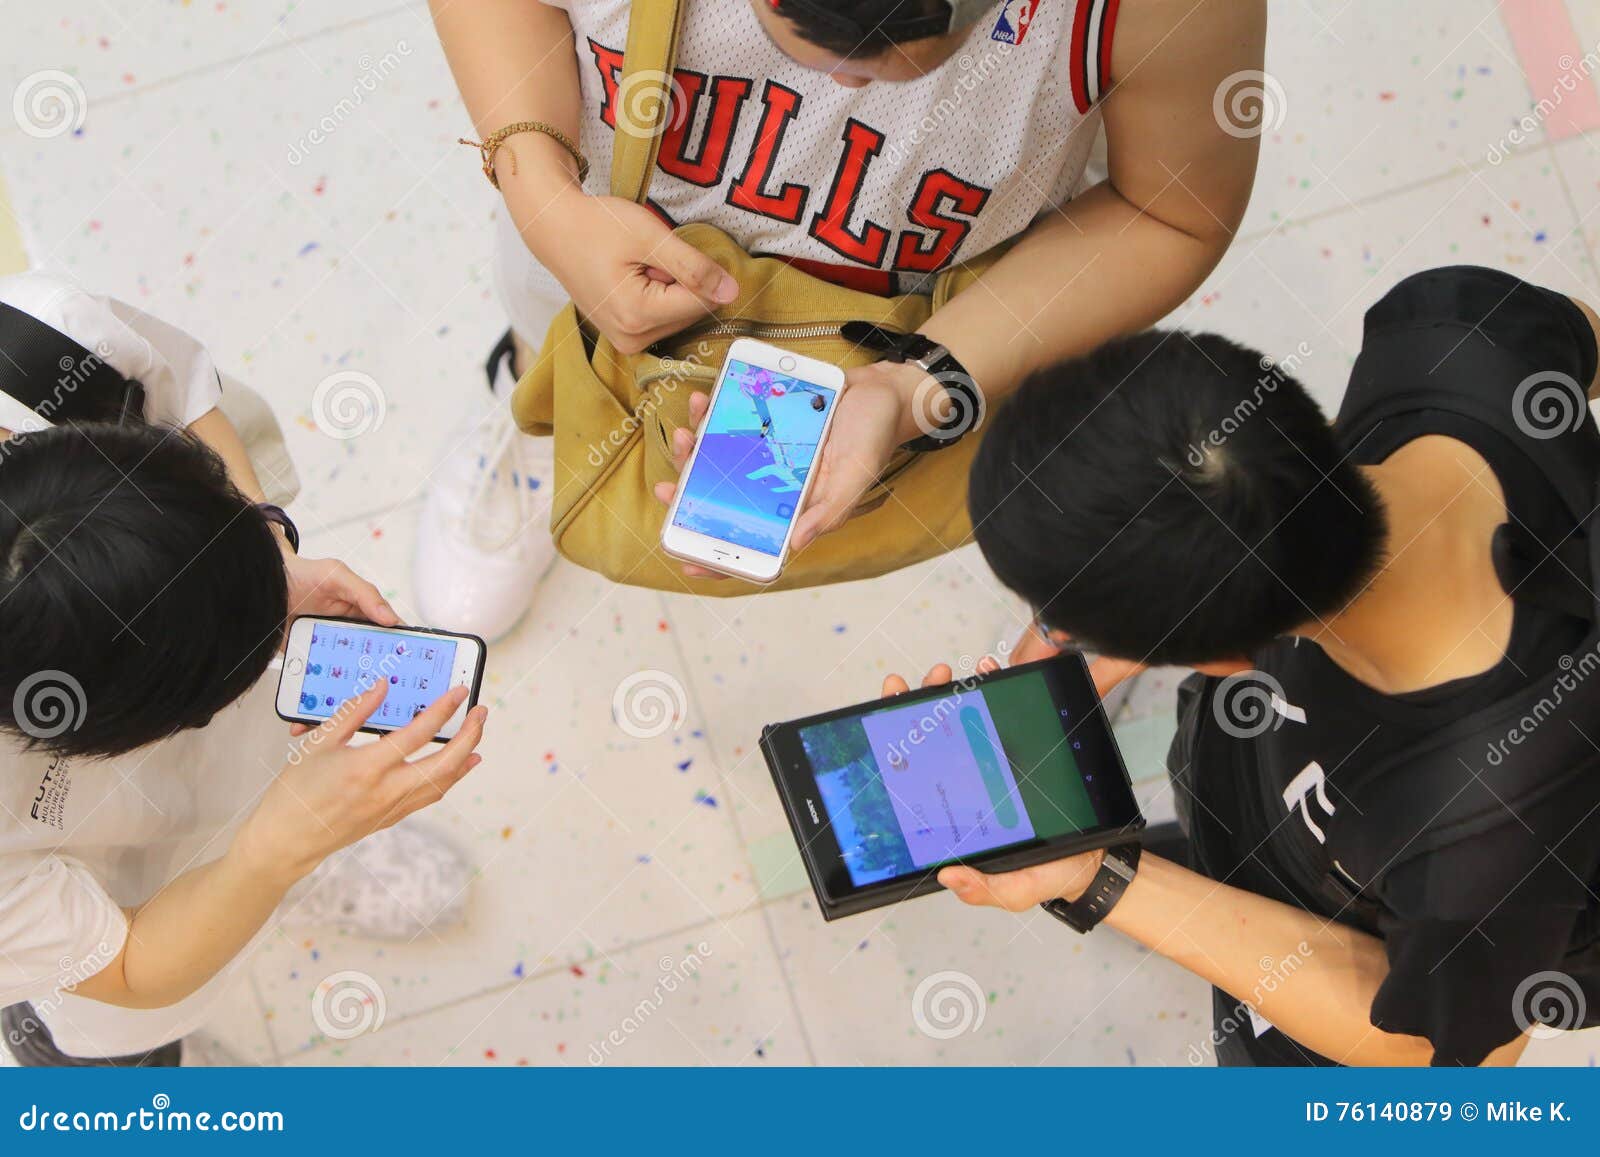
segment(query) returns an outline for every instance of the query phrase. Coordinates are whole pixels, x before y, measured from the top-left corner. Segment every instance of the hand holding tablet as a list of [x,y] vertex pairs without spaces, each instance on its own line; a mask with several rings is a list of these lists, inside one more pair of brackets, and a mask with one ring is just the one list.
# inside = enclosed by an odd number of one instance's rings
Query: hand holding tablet
[[761,743],[825,919],[832,919],[939,890],[938,870],[956,864],[1007,872],[1127,841],[1144,823],[1086,665],[1078,654],[1065,654],[1004,671],[985,663],[970,677],[764,729]]

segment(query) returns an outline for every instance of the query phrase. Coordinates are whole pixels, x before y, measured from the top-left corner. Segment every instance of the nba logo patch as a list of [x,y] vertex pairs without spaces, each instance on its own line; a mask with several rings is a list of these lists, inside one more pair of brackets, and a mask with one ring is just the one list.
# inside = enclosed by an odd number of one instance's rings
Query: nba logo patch
[[991,33],[991,40],[1013,45],[1020,45],[1024,40],[1041,0],[1007,0]]

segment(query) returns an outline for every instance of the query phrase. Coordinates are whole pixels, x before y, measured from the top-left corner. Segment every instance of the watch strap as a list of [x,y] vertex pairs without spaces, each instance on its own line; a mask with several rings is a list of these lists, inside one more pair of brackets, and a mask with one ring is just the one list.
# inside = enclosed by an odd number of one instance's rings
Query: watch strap
[[1102,922],[1120,900],[1135,877],[1142,850],[1138,843],[1106,847],[1098,873],[1084,893],[1075,900],[1057,899],[1044,902],[1042,908],[1080,933],[1087,933]]
[[[840,335],[852,344],[877,354],[884,360],[917,365],[931,381],[923,385],[932,390],[942,390],[947,397],[924,399],[924,387],[919,387],[914,403],[919,411],[919,427],[925,431],[922,435],[905,443],[901,449],[924,453],[943,449],[954,444],[982,423],[984,412],[981,391],[957,358],[946,347],[919,333],[902,333],[886,329],[866,321],[850,321],[841,326]],[[920,413],[938,414],[942,409],[950,415],[938,426],[931,429],[920,417]]]

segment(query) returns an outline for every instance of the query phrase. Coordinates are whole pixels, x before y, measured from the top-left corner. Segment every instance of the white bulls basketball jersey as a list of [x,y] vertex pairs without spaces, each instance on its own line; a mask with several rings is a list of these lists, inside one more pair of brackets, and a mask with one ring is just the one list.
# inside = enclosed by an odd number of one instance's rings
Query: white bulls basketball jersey
[[[792,61],[770,41],[747,0],[687,0],[685,27],[675,71],[675,102],[650,188],[650,203],[674,225],[704,221],[728,233],[750,252],[783,256],[822,276],[881,294],[916,289],[958,258],[973,257],[1022,232],[1038,216],[1078,191],[1099,124],[1098,102],[1108,68],[1118,0],[1014,0],[995,4],[946,64],[916,81],[847,88]],[[560,0],[573,25],[584,99],[581,147],[592,163],[588,191],[607,192],[629,10],[628,0]]]

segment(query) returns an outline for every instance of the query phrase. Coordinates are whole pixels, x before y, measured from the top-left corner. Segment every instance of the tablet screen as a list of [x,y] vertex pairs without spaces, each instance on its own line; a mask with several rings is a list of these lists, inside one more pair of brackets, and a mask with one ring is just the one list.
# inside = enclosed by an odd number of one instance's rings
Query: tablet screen
[[1049,667],[1038,667],[971,686],[954,685],[936,697],[888,702],[860,714],[815,721],[797,730],[852,885],[859,887],[926,870],[942,863],[1029,842],[1092,830],[1110,822],[1095,776],[1122,776],[1121,767],[1097,766],[1105,755],[1092,736],[1105,730],[1097,718],[1077,736],[1078,724],[1096,713],[1092,702],[1078,710],[1086,719],[1076,720]]

